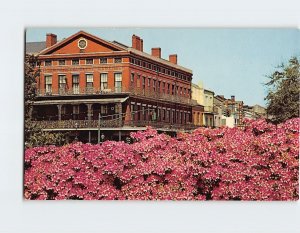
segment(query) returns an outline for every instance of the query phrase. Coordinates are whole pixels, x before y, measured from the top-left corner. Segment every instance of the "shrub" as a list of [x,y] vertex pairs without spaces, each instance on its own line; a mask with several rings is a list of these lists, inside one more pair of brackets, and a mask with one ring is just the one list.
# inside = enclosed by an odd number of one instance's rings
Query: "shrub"
[[298,200],[299,194],[298,188],[299,156],[299,118],[294,118],[276,126],[267,123],[263,120],[253,121],[246,121],[244,129],[232,128],[221,128],[215,129],[199,128],[189,134],[185,133],[179,133],[175,139],[163,134],[158,134],[154,129],[150,128],[143,132],[131,133],[135,143],[127,144],[123,142],[107,141],[100,145],[95,145],[78,143],[66,145],[61,147],[51,146],[30,148],[25,151],[25,170],[24,191],[25,199],[44,199],[123,200],[283,200]]

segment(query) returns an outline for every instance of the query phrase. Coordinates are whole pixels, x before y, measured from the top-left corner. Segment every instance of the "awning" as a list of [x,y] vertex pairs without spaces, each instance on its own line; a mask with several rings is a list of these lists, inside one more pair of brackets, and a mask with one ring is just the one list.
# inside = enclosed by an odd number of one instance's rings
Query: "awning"
[[80,103],[87,104],[94,104],[98,103],[101,104],[118,103],[122,103],[126,101],[129,97],[124,97],[126,98],[112,98],[94,99],[81,99],[63,100],[48,100],[36,101],[32,104],[35,105],[50,105],[67,104],[82,104]]

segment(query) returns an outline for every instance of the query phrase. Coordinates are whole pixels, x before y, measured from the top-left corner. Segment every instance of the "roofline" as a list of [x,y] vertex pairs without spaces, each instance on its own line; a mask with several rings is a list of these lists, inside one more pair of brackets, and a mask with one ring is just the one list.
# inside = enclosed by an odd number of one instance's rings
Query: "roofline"
[[181,70],[188,73],[193,74],[192,70],[173,63],[167,60],[153,56],[149,54],[135,49],[131,47],[123,47],[127,45],[118,44],[120,43],[118,42],[113,42],[107,41],[99,37],[93,35],[82,30],[80,30],[80,31],[70,36],[51,46],[37,53],[39,55],[47,55],[46,53],[57,48],[58,47],[69,41],[82,34],[92,38],[96,40],[106,44],[114,48],[121,50],[130,52],[136,55],[142,56],[146,58],[150,59],[154,61],[159,62],[165,65],[173,67],[173,68]]
[[82,30],[70,36],[55,44],[43,50],[38,54],[41,55],[47,55],[44,53],[46,53],[62,45],[68,41],[73,39],[78,36],[82,34],[92,38],[96,40],[106,44],[110,46],[120,50],[124,50],[125,49],[120,46],[118,46],[115,44],[98,37],[86,32]]
[[188,73],[193,74],[193,72],[192,70],[181,66],[173,63],[167,60],[153,56],[149,54],[135,49],[130,47],[128,47],[128,51],[136,55],[142,56],[146,58],[150,59],[157,62],[163,63],[165,65],[173,67],[173,68],[181,70]]
[[215,92],[207,89],[204,89],[204,91],[209,92],[215,94]]

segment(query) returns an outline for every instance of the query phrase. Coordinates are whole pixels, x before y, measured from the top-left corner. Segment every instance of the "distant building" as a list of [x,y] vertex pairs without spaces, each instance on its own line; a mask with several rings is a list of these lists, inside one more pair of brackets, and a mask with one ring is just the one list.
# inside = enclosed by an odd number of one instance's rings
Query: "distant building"
[[214,92],[207,89],[204,89],[203,86],[202,82],[199,82],[198,85],[194,84],[192,84],[192,99],[196,100],[200,106],[201,105],[204,106],[204,110],[202,113],[202,125],[211,127],[215,126],[214,121],[214,114],[216,114],[214,106]]
[[218,114],[217,113],[215,108],[214,107],[214,92],[210,90],[206,89],[204,89],[204,115],[203,120],[204,118],[204,124],[205,126],[209,126],[211,127],[215,126],[214,119],[214,115]]
[[222,126],[233,127],[240,126],[242,125],[243,117],[244,117],[243,112],[243,101],[237,101],[235,100],[235,96],[231,96],[231,98],[230,99],[226,99],[223,95],[218,95],[214,97],[215,117],[215,126],[219,127]]
[[225,116],[224,115],[223,113],[224,109],[225,100],[224,96],[216,95],[218,96],[214,96],[214,106],[216,113],[214,116],[214,122],[216,127],[226,126],[226,121],[223,120]]
[[200,85],[195,85],[197,84],[192,83],[192,99],[196,101],[198,105],[197,106],[194,106],[193,117],[193,122],[195,125],[202,126],[204,125],[204,119],[203,121],[204,115],[204,88],[203,90],[201,82]]
[[252,106],[244,105],[243,108],[244,118],[253,119],[265,118],[267,117],[266,113],[266,109],[265,108],[261,106],[256,104],[257,105]]

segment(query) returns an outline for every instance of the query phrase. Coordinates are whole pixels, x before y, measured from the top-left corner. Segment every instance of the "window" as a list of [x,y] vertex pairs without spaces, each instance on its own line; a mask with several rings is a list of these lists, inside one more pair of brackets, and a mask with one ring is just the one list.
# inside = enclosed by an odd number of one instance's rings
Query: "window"
[[106,73],[101,73],[100,75],[101,89],[101,90],[108,89],[108,74]]
[[150,87],[151,78],[148,78],[148,87]]
[[134,81],[134,73],[131,73],[131,83],[135,82]]
[[46,94],[51,94],[52,92],[52,77],[51,75],[47,75],[46,77],[45,75],[45,88]]
[[52,65],[52,61],[50,60],[45,60],[45,66],[51,66]]
[[65,65],[65,60],[59,60],[58,63],[59,61],[59,65]]
[[72,84],[73,94],[79,94],[79,75],[77,74],[75,75],[73,75],[72,78]]
[[92,93],[93,87],[93,74],[86,74],[86,92],[90,93],[91,91]]
[[170,110],[167,110],[166,115],[166,119],[168,123],[170,120]]
[[120,58],[114,58],[114,63],[121,63],[122,61],[122,59]]
[[158,81],[158,86],[157,87],[159,93],[160,91],[161,81]]
[[137,75],[137,86],[136,84],[137,88],[140,88],[140,75]]
[[142,106],[142,112],[143,120],[146,120],[146,115],[145,106]]
[[114,74],[115,84],[115,92],[121,92],[122,90],[122,73],[116,73]]
[[144,89],[145,87],[146,79],[147,78],[143,76],[142,83]]
[[59,93],[61,94],[65,93],[66,89],[66,75],[58,75],[59,81]]
[[93,64],[93,59],[86,59],[86,64]]
[[107,62],[107,58],[100,58],[100,63],[102,64],[106,64]]
[[170,94],[170,84],[168,82],[167,87],[167,94]]
[[108,113],[108,109],[107,105],[101,105],[101,114],[107,114]]
[[165,93],[165,82],[163,82],[162,85],[162,93]]
[[156,90],[156,80],[153,80],[153,89],[155,93]]
[[79,105],[73,105],[73,114],[79,114]]
[[74,120],[78,119],[79,111],[79,105],[73,105],[73,118]]
[[72,61],[72,65],[79,65],[79,59],[73,59]]

